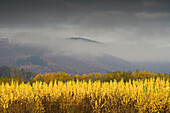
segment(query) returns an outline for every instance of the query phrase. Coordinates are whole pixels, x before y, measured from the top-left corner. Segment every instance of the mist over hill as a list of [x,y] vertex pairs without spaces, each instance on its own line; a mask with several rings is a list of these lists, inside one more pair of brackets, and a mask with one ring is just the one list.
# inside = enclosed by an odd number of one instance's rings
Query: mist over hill
[[[61,51],[56,51],[56,49],[52,50],[52,48],[50,51],[50,46],[48,49],[44,49],[47,47],[39,46],[34,46],[27,44],[26,45],[18,43],[5,42],[1,42],[0,50],[1,54],[0,65],[11,65],[13,66],[25,68],[37,73],[56,72],[58,71],[72,73],[76,73],[80,74],[84,73],[99,72],[103,73],[121,70],[135,70],[132,68],[133,64],[120,58],[119,58],[109,55],[101,53],[96,53],[97,50],[92,53],[92,50],[95,45],[97,41],[93,41],[87,39],[81,38],[80,40],[78,39],[65,40],[67,44],[70,44],[71,49],[68,47],[58,49]],[[72,47],[74,44],[81,45],[81,47],[77,46],[76,47]],[[92,49],[88,52],[84,52],[88,50],[88,49]],[[5,46],[2,45],[5,43]],[[91,48],[88,47],[90,46]],[[78,49],[75,48],[77,47]],[[60,52],[63,51],[65,52]]]
[[[8,41],[1,41],[0,44],[0,65],[8,65],[23,68],[28,69],[36,73],[59,72],[57,71],[64,72],[65,72],[73,74],[79,74],[97,72],[104,73],[118,71],[130,71],[132,72],[136,70],[136,69],[141,70],[153,71],[158,72],[170,73],[169,69],[170,65],[169,63],[165,64],[163,63],[156,66],[150,63],[138,63],[131,62],[115,56],[114,56],[110,54],[106,54],[105,52],[100,50],[102,48],[106,45],[107,47],[107,44],[100,43],[94,40],[87,39],[78,37],[79,38],[71,38],[61,39],[56,42],[57,45],[45,46],[35,44],[25,43],[16,43]],[[62,45],[61,47],[61,43],[62,41]]]

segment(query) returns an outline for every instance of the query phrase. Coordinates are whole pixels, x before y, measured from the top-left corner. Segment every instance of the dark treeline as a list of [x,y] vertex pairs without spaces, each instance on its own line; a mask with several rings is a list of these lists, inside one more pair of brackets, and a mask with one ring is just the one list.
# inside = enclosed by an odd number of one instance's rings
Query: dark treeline
[[30,78],[35,76],[36,74],[32,72],[29,70],[21,68],[17,68],[9,66],[0,66],[0,74],[1,80],[5,78],[7,79],[8,78],[14,78],[12,79],[17,78],[21,77],[19,78],[21,78],[25,81],[29,80]]

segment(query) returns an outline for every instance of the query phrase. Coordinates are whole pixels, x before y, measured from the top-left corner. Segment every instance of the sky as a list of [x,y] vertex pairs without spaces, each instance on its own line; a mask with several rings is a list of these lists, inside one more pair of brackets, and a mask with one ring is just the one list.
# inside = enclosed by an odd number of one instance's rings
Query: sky
[[[38,43],[42,45],[57,45],[57,39],[60,39],[74,37],[81,37],[90,39],[95,40],[101,42],[105,44],[105,46],[96,46],[103,52],[107,52],[114,56],[120,57],[130,61],[153,61],[170,62],[170,54],[168,51],[170,48],[170,0],[0,0],[0,36],[5,37],[12,38],[26,42],[34,43]],[[72,45],[67,47],[75,46],[74,49],[79,48],[81,49],[80,45]],[[62,40],[59,44],[60,45],[68,46]],[[88,48],[87,50],[82,52],[85,52],[91,51]],[[93,53],[96,49],[94,46]],[[59,46],[55,46],[56,48]]]

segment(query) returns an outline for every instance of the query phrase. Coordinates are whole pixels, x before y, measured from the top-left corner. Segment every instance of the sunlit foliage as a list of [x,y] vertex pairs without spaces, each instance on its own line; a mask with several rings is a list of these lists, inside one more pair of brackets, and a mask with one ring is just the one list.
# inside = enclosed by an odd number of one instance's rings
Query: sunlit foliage
[[51,73],[39,74],[35,76],[35,77],[30,79],[31,84],[33,82],[40,81],[44,82],[49,83],[52,81],[54,82],[55,81],[61,81],[66,82],[71,80],[71,78],[69,74],[68,73],[64,73],[59,72],[55,73]]
[[170,112],[170,94],[169,81],[158,77],[157,79],[153,78],[141,80],[129,80],[127,83],[122,80],[118,82],[116,80],[108,82],[104,82],[98,81],[92,82],[91,80],[87,82],[83,81],[69,81],[64,83],[60,82],[52,81],[48,84],[45,82],[37,81],[31,85],[30,83],[24,84],[25,83],[20,84],[11,82],[11,85],[2,83],[0,86],[0,112],[19,113],[25,112],[42,113],[44,112],[49,113],[59,113],[68,112],[72,113],[89,112],[89,113],[94,112],[96,113],[109,112],[113,113],[118,112],[140,112],[144,113],[151,112]]

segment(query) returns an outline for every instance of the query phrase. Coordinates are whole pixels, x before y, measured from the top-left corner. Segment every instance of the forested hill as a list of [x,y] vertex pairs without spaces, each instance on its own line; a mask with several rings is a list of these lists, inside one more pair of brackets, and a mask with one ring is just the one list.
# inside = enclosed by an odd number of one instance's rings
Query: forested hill
[[13,42],[8,39],[3,39],[3,41],[0,37],[1,41],[0,39],[0,63],[1,67],[3,65],[7,65],[16,66],[17,64],[17,60],[23,59],[24,57],[24,59],[30,56],[41,56],[45,50],[46,49],[43,49],[39,47],[31,46],[24,44],[19,43],[17,42]]

